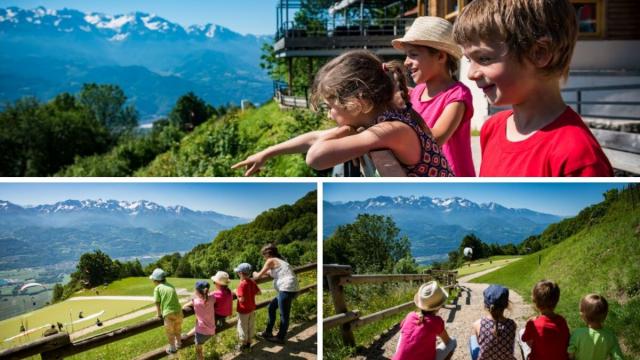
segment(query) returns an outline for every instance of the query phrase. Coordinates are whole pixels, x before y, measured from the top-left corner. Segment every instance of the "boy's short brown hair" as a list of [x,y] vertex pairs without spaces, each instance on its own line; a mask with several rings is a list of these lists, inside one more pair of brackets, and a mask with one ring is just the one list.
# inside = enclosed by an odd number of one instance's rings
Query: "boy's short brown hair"
[[539,309],[545,309],[554,310],[559,300],[560,296],[560,290],[559,286],[555,283],[551,281],[547,280],[540,280],[534,287],[532,291],[532,297],[533,301]]
[[577,23],[575,10],[569,0],[476,0],[464,7],[454,26],[454,40],[462,46],[478,41],[490,42],[504,42],[508,49],[509,53],[514,55],[521,62],[524,58],[531,60],[535,59],[534,48],[535,44],[544,44],[552,56],[548,64],[541,69],[545,75],[559,75],[565,79],[568,74],[569,66],[577,38]]
[[608,312],[608,304],[607,300],[603,297],[597,294],[589,294],[582,298],[580,305],[580,311],[587,322],[599,323],[603,323],[607,316]]

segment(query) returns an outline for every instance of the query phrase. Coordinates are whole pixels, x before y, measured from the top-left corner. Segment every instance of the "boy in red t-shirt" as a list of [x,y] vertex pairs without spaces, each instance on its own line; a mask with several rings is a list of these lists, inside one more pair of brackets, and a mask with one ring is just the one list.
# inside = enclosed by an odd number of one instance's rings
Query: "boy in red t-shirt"
[[261,291],[254,280],[251,278],[252,268],[250,264],[246,263],[242,263],[233,270],[240,276],[240,282],[236,290],[237,302],[238,322],[237,327],[239,338],[241,343],[240,350],[249,350],[251,345],[252,340],[255,335],[255,308],[256,310],[255,296],[261,294]]
[[[569,344],[570,334],[568,326],[565,319],[560,315],[554,313],[554,310],[559,300],[560,292],[558,285],[551,281],[543,280],[537,283],[532,290],[532,300],[536,308],[540,315],[528,320],[524,329],[520,334],[519,341],[524,351],[524,358],[530,360],[568,360],[568,356],[567,349]],[[527,351],[531,353],[527,356]]]
[[575,11],[569,0],[542,1],[514,0],[507,1],[477,0],[464,7],[454,26],[454,37],[456,42],[463,46],[465,55],[470,61],[467,77],[478,85],[492,105],[501,106],[511,105],[513,109],[497,113],[487,120],[481,131],[482,158],[480,176],[613,176],[612,167],[598,143],[578,114],[565,104],[560,91],[561,80],[566,79],[577,36],[577,25]]

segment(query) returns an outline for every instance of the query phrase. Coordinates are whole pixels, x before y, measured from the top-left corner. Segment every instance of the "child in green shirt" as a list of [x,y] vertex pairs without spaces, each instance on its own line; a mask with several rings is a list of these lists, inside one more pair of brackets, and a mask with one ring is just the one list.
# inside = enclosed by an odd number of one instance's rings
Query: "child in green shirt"
[[181,347],[181,329],[183,318],[182,310],[176,290],[172,285],[166,282],[166,274],[161,268],[156,268],[150,277],[156,285],[154,289],[154,299],[158,317],[164,319],[164,325],[169,345],[166,351],[169,355],[177,352],[177,349]]
[[617,360],[624,360],[616,335],[610,329],[602,327],[608,313],[608,303],[604,297],[596,294],[589,294],[582,298],[580,305],[580,310],[581,316],[587,327],[574,330],[571,336],[568,349],[569,357],[576,360],[604,360],[608,359]]

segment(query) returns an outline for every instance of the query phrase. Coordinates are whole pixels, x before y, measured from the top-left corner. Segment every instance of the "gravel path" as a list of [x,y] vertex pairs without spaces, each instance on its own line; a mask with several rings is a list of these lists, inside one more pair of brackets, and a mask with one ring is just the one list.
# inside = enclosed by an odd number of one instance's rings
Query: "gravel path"
[[315,319],[308,322],[291,326],[288,332],[287,342],[283,345],[279,345],[261,340],[254,344],[251,351],[247,353],[241,353],[237,352],[224,355],[222,360],[243,360],[260,359],[264,360],[281,359],[308,359],[313,360],[317,359],[317,323]]
[[[470,280],[501,268],[497,267],[463,277],[458,279],[461,292],[456,302],[441,309],[438,314],[445,322],[445,327],[449,335],[457,339],[458,346],[451,360],[469,360],[468,341],[472,333],[472,324],[483,315],[484,307],[482,293],[490,284],[469,283]],[[393,357],[399,336],[399,323],[377,340],[366,350],[366,354],[353,358],[355,359],[389,359]],[[533,314],[533,310],[530,305],[524,303],[522,297],[514,291],[510,289],[510,298],[512,310],[506,312],[506,316],[515,320],[518,326],[518,331],[523,328],[526,321]],[[522,360],[521,356],[516,345],[516,359]]]

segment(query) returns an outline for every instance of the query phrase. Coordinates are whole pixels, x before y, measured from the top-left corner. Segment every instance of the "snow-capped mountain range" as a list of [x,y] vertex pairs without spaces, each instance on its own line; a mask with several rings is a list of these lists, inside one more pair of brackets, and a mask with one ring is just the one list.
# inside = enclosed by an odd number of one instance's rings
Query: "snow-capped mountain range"
[[23,207],[4,200],[0,200],[0,216],[9,212],[20,213],[26,213],[33,212],[41,214],[68,213],[76,213],[85,211],[90,212],[98,212],[121,213],[133,216],[143,214],[169,214],[177,216],[198,215],[219,217],[235,221],[242,221],[246,220],[237,217],[221,214],[214,211],[195,211],[181,205],[171,206],[166,207],[150,201],[144,200],[131,201],[111,200],[101,200],[103,199],[91,200],[67,200],[51,204]]
[[354,222],[358,214],[364,213],[391,216],[404,234],[408,235],[412,245],[412,253],[422,263],[444,258],[448,252],[458,247],[459,243],[466,234],[474,233],[486,243],[519,243],[527,237],[541,232],[550,224],[562,220],[560,216],[538,212],[528,209],[517,209],[509,208],[494,202],[479,204],[461,197],[441,198],[422,196],[380,196],[361,201],[339,202],[324,202],[323,229],[325,238],[329,237],[338,226]]
[[248,222],[249,220],[212,211],[196,211],[183,206],[163,206],[147,200],[131,201],[99,200],[67,200],[51,204],[24,207],[0,199],[0,269],[57,264],[64,261],[75,261],[83,253],[99,249],[114,257],[140,256],[190,250],[196,245],[212,241],[220,231]]
[[173,35],[177,37],[188,37],[192,39],[201,40],[217,38],[232,39],[246,38],[260,40],[268,40],[271,36],[242,35],[224,27],[215,24],[193,25],[185,27],[158,16],[142,12],[135,12],[127,14],[110,15],[96,12],[88,13],[66,8],[61,10],[48,9],[42,6],[32,9],[23,9],[16,7],[11,7],[0,9],[0,30],[5,31],[54,31],[67,33],[77,32],[98,34],[107,38],[112,41],[121,41],[137,36],[148,36],[152,34]]
[[166,115],[179,96],[191,91],[214,105],[232,102],[238,104],[242,98],[261,103],[271,95],[271,82],[266,73],[259,65],[262,43],[271,42],[271,35],[243,35],[216,24],[192,25],[186,27],[156,15],[142,12],[114,15],[99,13],[86,13],[72,9],[55,10],[42,7],[31,9],[8,7],[0,10],[0,101],[12,101],[24,96],[35,96],[45,101],[62,92],[76,92],[87,82],[118,84],[140,112],[144,120]]

